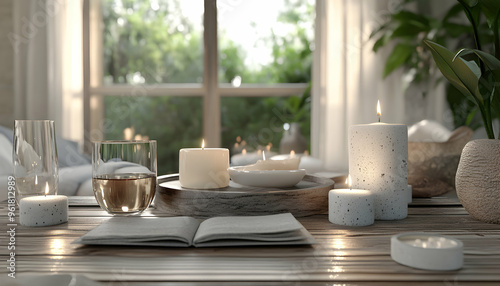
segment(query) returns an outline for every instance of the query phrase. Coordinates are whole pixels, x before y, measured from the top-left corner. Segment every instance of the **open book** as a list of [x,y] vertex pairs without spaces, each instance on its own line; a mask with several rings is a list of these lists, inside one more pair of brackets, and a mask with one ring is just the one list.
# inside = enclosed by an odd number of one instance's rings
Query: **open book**
[[214,217],[201,221],[191,217],[114,217],[100,225],[78,239],[75,243],[95,245],[124,245],[147,246],[180,247],[187,247],[191,246],[200,247],[267,245],[289,245],[312,244],[316,243],[311,234],[289,213],[275,215],[257,216]]

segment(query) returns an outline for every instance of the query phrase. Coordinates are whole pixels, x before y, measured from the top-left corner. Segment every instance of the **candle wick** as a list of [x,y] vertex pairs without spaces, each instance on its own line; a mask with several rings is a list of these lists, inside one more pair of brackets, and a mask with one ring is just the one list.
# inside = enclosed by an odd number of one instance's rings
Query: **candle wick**
[[381,122],[381,119],[379,115],[378,122]]

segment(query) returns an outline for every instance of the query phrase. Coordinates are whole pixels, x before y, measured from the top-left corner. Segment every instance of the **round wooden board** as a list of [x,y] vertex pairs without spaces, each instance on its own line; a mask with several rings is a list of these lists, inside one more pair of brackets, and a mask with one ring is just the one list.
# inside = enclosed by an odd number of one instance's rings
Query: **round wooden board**
[[328,213],[328,193],[334,186],[334,181],[330,179],[306,175],[295,187],[279,189],[273,188],[259,188],[240,185],[231,181],[229,186],[225,188],[208,190],[187,189],[180,186],[178,174],[158,177],[158,187],[154,203],[156,208],[163,213],[171,215],[177,215],[201,217],[240,215],[262,215],[289,212],[298,217]]

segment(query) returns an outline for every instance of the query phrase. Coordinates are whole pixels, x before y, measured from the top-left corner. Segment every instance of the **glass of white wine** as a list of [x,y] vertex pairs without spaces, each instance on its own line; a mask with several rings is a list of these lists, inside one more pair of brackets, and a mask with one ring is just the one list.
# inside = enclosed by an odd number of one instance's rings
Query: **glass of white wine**
[[155,140],[145,140],[143,141],[103,141],[93,142],[92,153],[92,180],[94,195],[101,208],[114,215],[130,215],[139,214],[148,208],[154,197],[157,185],[157,146]]

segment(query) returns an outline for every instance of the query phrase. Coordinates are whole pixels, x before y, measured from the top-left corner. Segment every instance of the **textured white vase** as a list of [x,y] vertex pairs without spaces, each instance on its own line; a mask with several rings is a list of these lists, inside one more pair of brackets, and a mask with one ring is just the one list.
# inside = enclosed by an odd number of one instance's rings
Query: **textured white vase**
[[471,141],[464,147],[458,167],[456,177],[456,189],[459,200],[470,215],[476,219],[489,223],[500,223],[500,140],[494,139],[482,139]]

